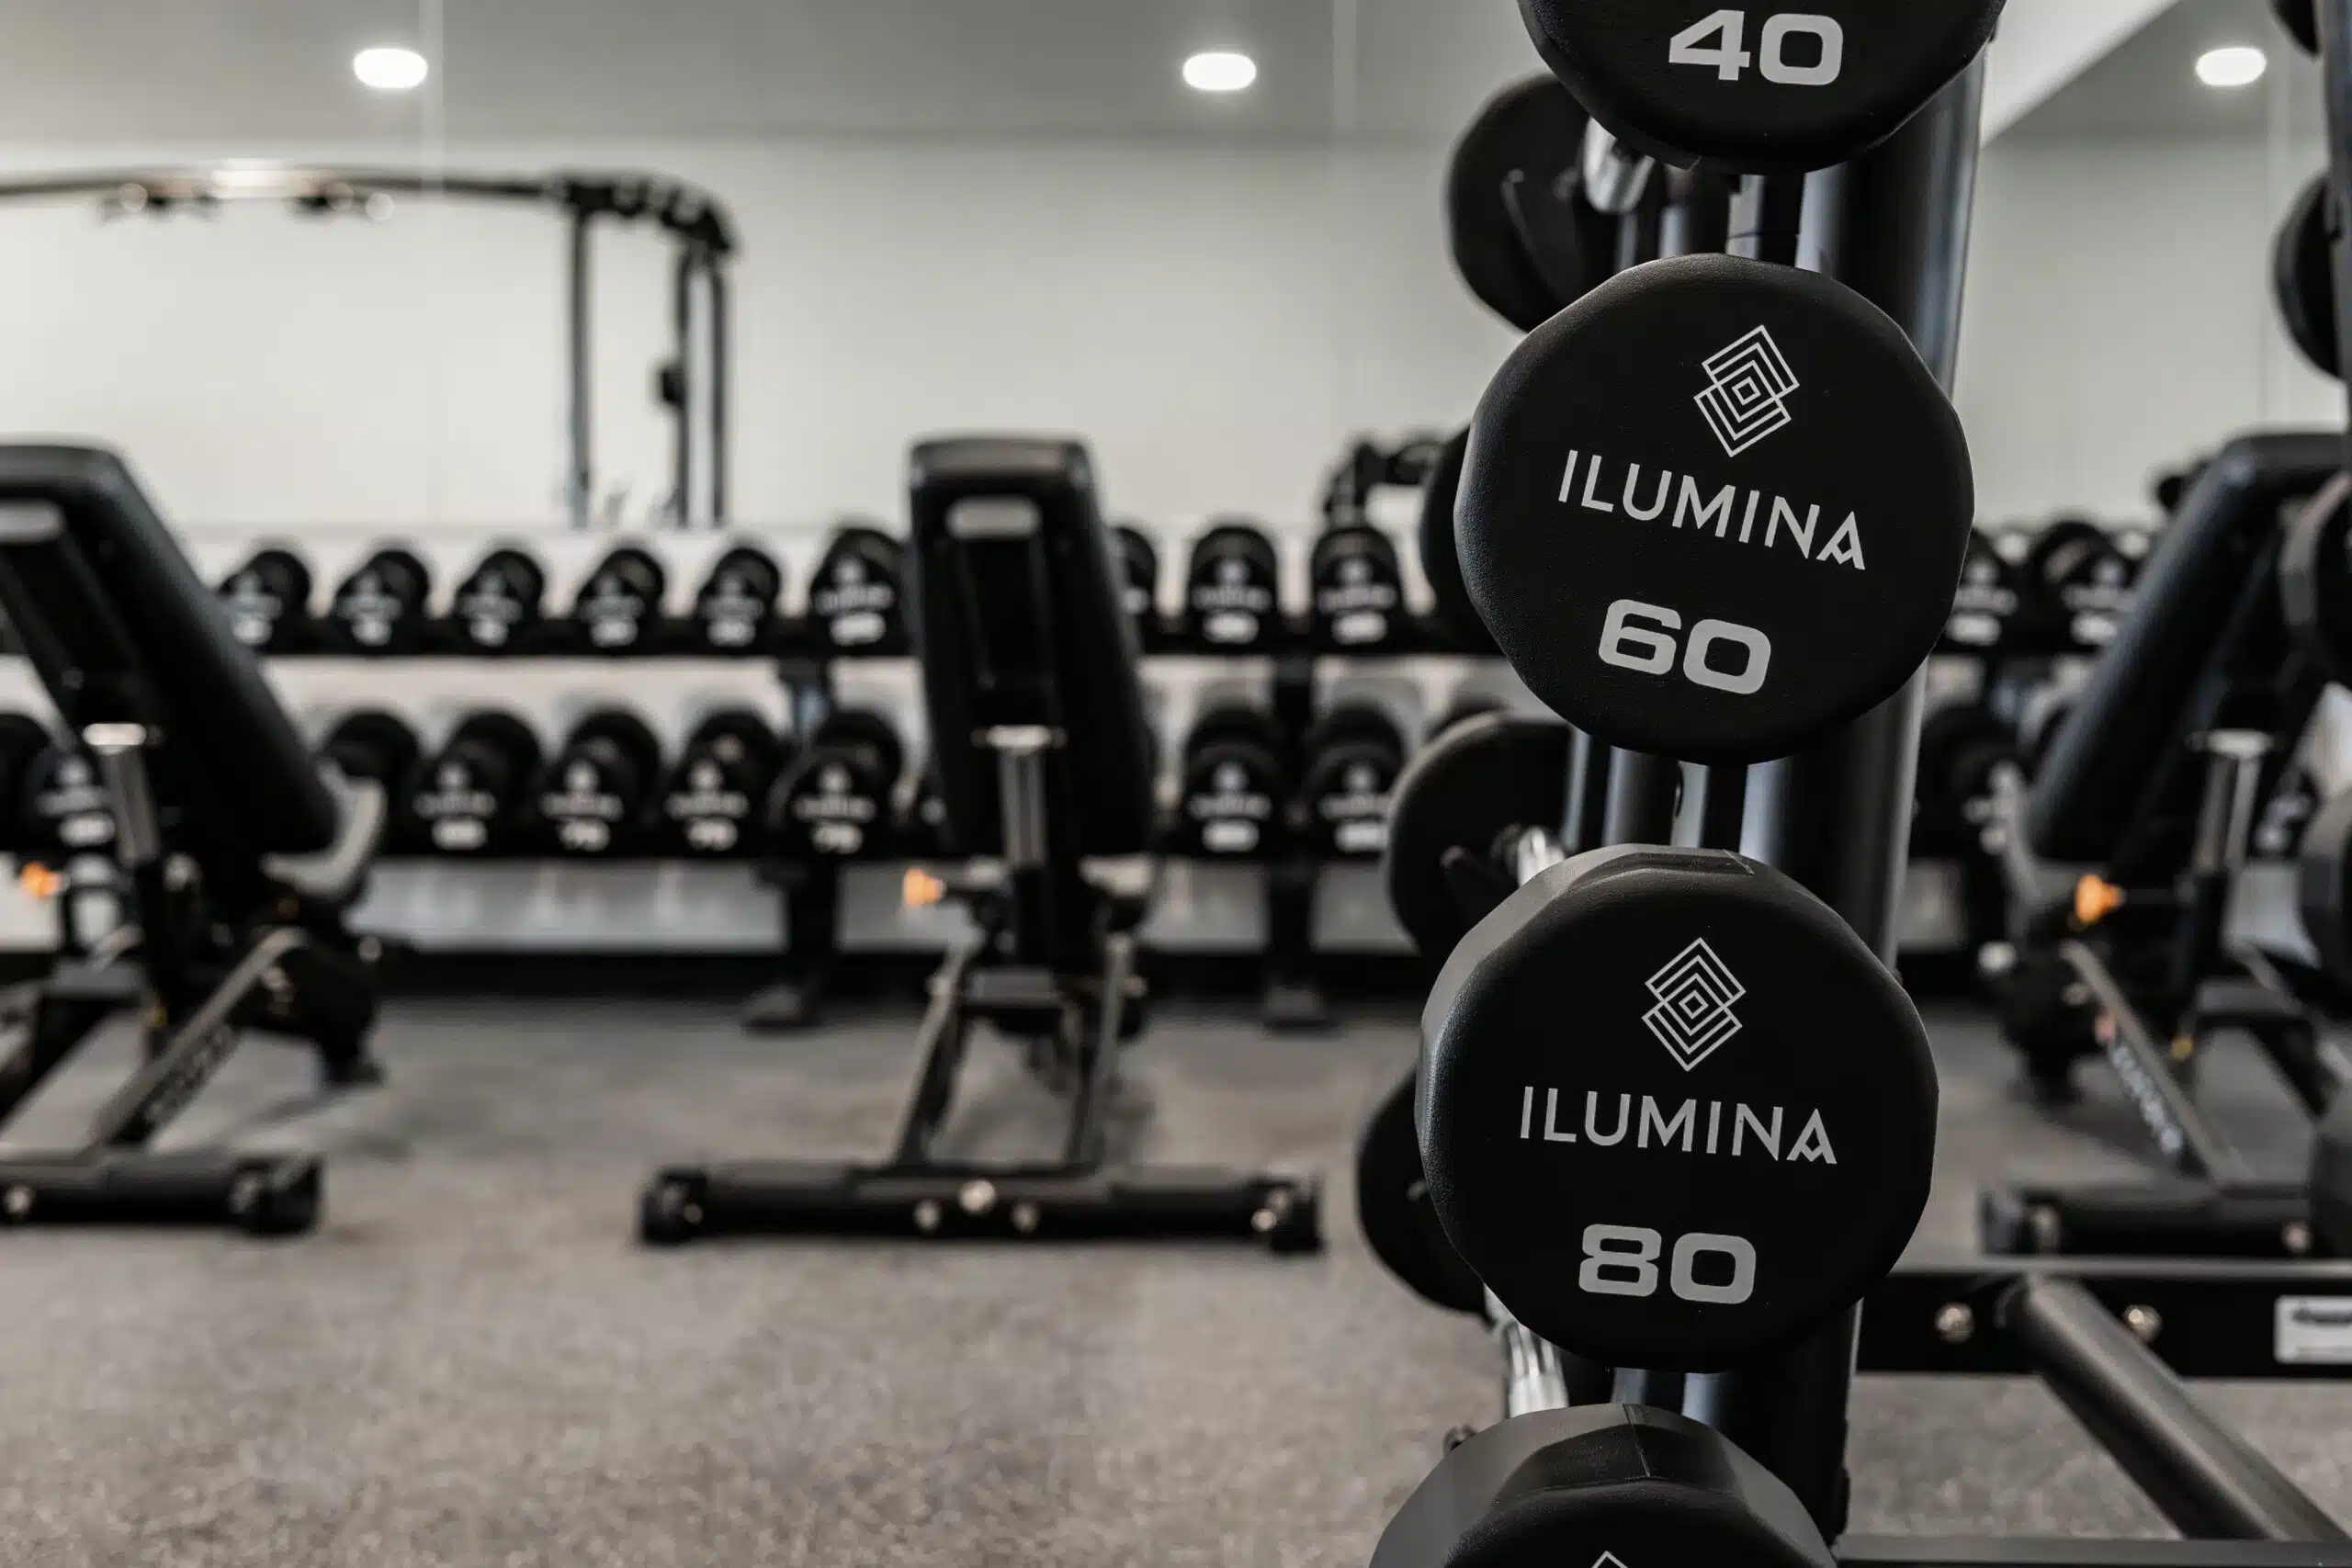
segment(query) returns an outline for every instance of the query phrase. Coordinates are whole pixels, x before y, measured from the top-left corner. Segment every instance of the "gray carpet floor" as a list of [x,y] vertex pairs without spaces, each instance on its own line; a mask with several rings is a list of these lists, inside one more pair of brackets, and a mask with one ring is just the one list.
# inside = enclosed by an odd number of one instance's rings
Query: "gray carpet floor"
[[[316,1236],[274,1246],[213,1234],[17,1233],[0,1247],[0,1563],[9,1568],[713,1565],[1324,1568],[1364,1563],[1384,1520],[1432,1464],[1446,1428],[1496,1416],[1496,1365],[1479,1326],[1425,1306],[1384,1274],[1355,1232],[1348,1178],[1354,1129],[1412,1055],[1409,1019],[1364,1020],[1327,1039],[1269,1038],[1241,1013],[1170,1013],[1136,1055],[1121,1117],[1142,1156],[1318,1165],[1329,1175],[1328,1253],[1298,1260],[1222,1244],[943,1249],[896,1244],[758,1241],[648,1253],[631,1242],[635,1188],[657,1162],[695,1154],[870,1154],[887,1137],[911,1053],[910,1014],[854,1014],[806,1039],[746,1039],[719,1007],[583,1002],[395,1005],[380,1035],[391,1084],[322,1111],[304,1102],[301,1059],[261,1046],[243,1054],[175,1132],[329,1152],[329,1217]],[[2162,1535],[2164,1523],[2048,1396],[2026,1382],[1871,1379],[1855,1400],[1856,1528],[1874,1531]],[[1922,1255],[1965,1251],[1975,1186],[1999,1174],[2130,1170],[2131,1122],[2101,1074],[2086,1104],[2055,1121],[2014,1099],[2008,1062],[1981,1021],[1950,1010],[1934,1016],[1947,1080],[1943,1160]],[[2352,1387],[2205,1385],[2199,1392],[2298,1481],[2352,1520]],[[1041,1148],[1053,1111],[1000,1051],[983,1052],[963,1145],[976,1155]],[[2288,1168],[2300,1157],[2295,1119],[2254,1064],[2223,1055],[2210,1072],[2208,1100],[2260,1163]],[[67,1137],[129,1056],[111,1040],[18,1130],[23,1142]]]

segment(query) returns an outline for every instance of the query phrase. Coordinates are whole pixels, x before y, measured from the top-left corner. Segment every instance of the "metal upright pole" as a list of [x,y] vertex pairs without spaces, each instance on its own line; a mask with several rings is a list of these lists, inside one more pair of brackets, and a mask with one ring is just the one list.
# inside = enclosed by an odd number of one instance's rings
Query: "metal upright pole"
[[[1892,139],[1862,158],[1809,180],[1800,263],[1845,282],[1902,325],[1945,389],[1952,385],[1976,166],[1984,76],[1981,60]],[[1758,769],[1751,776],[1746,848],[1788,873],[1834,908],[1888,964],[1893,964],[1924,690],[1923,674],[1890,701],[1799,755]],[[1860,1318],[1857,1307],[1792,1348],[1749,1368],[1693,1380],[1684,1409],[1721,1429],[1789,1483],[1833,1540],[1845,1523],[1847,1412]]]
[[673,502],[675,525],[683,529],[692,526],[697,519],[695,492],[694,420],[697,389],[694,296],[696,269],[696,246],[683,240],[673,262],[672,287],[673,345],[671,362],[675,397],[668,412],[673,424]]
[[567,278],[567,359],[569,413],[569,445],[566,500],[568,516],[575,528],[590,526],[594,481],[592,434],[592,217],[585,211],[575,209],[570,215]]
[[707,281],[709,381],[707,399],[707,464],[710,474],[710,517],[714,526],[722,526],[729,518],[731,320],[730,288],[726,269],[729,252],[714,247],[706,251],[703,270]]

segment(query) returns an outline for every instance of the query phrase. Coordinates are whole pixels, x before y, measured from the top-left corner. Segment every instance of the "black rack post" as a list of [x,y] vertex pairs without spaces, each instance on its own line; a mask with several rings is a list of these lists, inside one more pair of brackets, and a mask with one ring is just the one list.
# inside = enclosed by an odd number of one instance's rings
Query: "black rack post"
[[[2023,1281],[2002,1303],[2001,1319],[2041,1379],[2183,1534],[2192,1540],[2322,1541],[2347,1539],[2333,1518],[2193,1399],[2159,1359],[2079,1282],[2045,1277]],[[2150,1337],[2159,1330],[2152,1316],[2142,1317]]]
[[[1984,66],[1981,59],[1892,139],[1860,159],[1807,180],[1803,262],[1856,289],[1902,325],[1947,390],[1952,385],[1978,148]],[[1837,909],[1889,965],[1893,965],[1924,693],[1924,673],[1894,698],[1804,753],[1754,771],[1748,794],[1750,839],[1763,860],[1782,869]],[[1859,1307],[1834,1320],[1812,1338],[1756,1367],[1694,1380],[1687,1409],[1718,1427],[1788,1483],[1832,1538],[1844,1528],[1848,1407],[1860,1326]]]
[[[1283,834],[1285,845],[1266,869],[1268,938],[1263,1017],[1269,1027],[1286,1032],[1317,1031],[1330,1026],[1329,1007],[1316,969],[1314,920],[1320,870],[1311,852]],[[1305,774],[1304,740],[1315,719],[1317,660],[1313,652],[1293,650],[1277,655],[1272,666],[1272,713],[1295,785]]]
[[589,211],[576,208],[568,214],[566,290],[567,316],[567,376],[569,450],[566,482],[566,512],[575,529],[591,526],[594,491],[592,409],[593,218]]

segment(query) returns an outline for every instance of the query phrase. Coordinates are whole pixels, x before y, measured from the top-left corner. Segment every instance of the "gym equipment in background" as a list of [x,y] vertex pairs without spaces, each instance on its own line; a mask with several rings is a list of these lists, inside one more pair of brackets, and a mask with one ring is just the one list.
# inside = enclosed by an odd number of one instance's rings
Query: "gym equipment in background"
[[282,546],[260,548],[220,582],[217,592],[231,622],[232,633],[242,645],[259,652],[284,652],[302,648],[311,630],[310,599],[314,582],[310,568],[297,553]]
[[[639,1235],[658,1243],[747,1231],[866,1231],[926,1237],[1058,1238],[1085,1234],[1240,1235],[1283,1252],[1319,1247],[1317,1185],[1309,1178],[1208,1170],[1125,1169],[1110,1162],[1105,1121],[1141,991],[1131,933],[1148,901],[1107,893],[1088,882],[1082,860],[1150,852],[1154,766],[1129,616],[1116,592],[1111,536],[1096,512],[1091,461],[1080,446],[1050,441],[1000,437],[924,444],[912,456],[913,548],[908,559],[939,791],[953,842],[1002,864],[1001,877],[936,882],[922,896],[963,901],[978,928],[935,976],[922,1032],[921,1062],[891,1158],[874,1167],[775,1162],[672,1168],[656,1176],[640,1201]],[[1056,1156],[1011,1168],[942,1160],[936,1153],[975,1024],[1016,1041],[1035,1072],[1071,1100],[1067,1137]]]
[[1291,796],[1285,749],[1272,716],[1256,704],[1227,698],[1211,701],[1194,719],[1182,747],[1177,806],[1168,841],[1178,852],[1207,859],[1263,860],[1271,857],[1286,842],[1285,807]]
[[241,161],[215,166],[32,175],[0,181],[0,203],[90,198],[105,216],[213,211],[225,203],[273,202],[303,215],[390,217],[403,199],[486,200],[549,209],[565,220],[568,240],[564,302],[567,452],[561,489],[571,525],[586,529],[598,511],[591,420],[594,379],[590,327],[594,237],[599,224],[648,222],[662,231],[676,246],[672,276],[672,351],[656,379],[661,401],[673,421],[671,489],[661,508],[662,517],[691,525],[722,521],[728,513],[729,264],[738,249],[734,226],[724,206],[707,189],[646,173],[561,172],[504,175],[424,169],[265,166]]
[[336,587],[324,621],[331,646],[338,650],[370,655],[403,654],[415,651],[421,643],[431,589],[430,570],[414,552],[402,547],[378,550]]
[[1445,209],[1450,252],[1457,272],[1476,299],[1521,332],[1531,332],[1615,267],[1617,250],[1616,223],[1582,197],[1581,165],[1588,116],[1573,96],[1553,77],[1544,73],[1508,87],[1489,101],[1454,147],[1446,180]]
[[823,862],[878,857],[895,848],[895,797],[904,766],[904,747],[895,727],[886,716],[870,709],[844,708],[834,711],[820,723],[791,764],[781,772],[769,798],[767,824],[772,852],[789,861]]
[[1159,604],[1159,563],[1157,548],[1151,539],[1136,525],[1122,524],[1114,529],[1123,604],[1136,627],[1140,645],[1148,650],[1156,648],[1160,639]]
[[2328,176],[2324,170],[2302,187],[2282,221],[2273,247],[2273,290],[2281,322],[2291,341],[2310,366],[2330,378],[2341,376],[2337,341],[2333,244],[2330,233]]
[[648,814],[662,775],[662,752],[659,739],[642,718],[626,710],[607,707],[583,715],[548,761],[537,782],[535,817],[553,851],[560,854],[586,857],[621,856],[643,847],[649,828]]
[[692,617],[692,638],[696,645],[715,652],[738,653],[763,646],[777,617],[784,583],[783,570],[771,553],[747,543],[729,548],[715,563],[696,594]]
[[366,1085],[380,1077],[368,1046],[378,993],[366,946],[344,927],[386,819],[382,792],[318,768],[256,666],[117,456],[87,447],[0,446],[0,604],[65,725],[91,755],[108,798],[131,917],[107,950],[61,963],[47,978],[10,996],[11,1041],[0,1063],[0,1122],[12,1118],[105,1020],[141,1012],[143,1063],[97,1113],[78,1148],[0,1157],[0,1224],[104,1222],[228,1224],[259,1235],[301,1232],[316,1223],[323,1186],[318,1156],[205,1147],[153,1152],[149,1144],[204,1088],[249,1029],[286,1037],[309,1047],[329,1089]]
[[531,787],[539,771],[542,753],[537,735],[525,720],[500,710],[479,710],[464,716],[438,750],[424,758],[407,782],[398,802],[406,838],[445,856],[482,856],[513,853],[524,847],[530,820]]
[[656,812],[657,829],[670,851],[694,857],[750,857],[764,850],[763,811],[777,775],[793,752],[759,714],[742,708],[723,708],[702,716],[689,735],[662,786]]
[[851,524],[839,529],[823,555],[810,582],[808,609],[821,649],[831,654],[901,655],[909,649],[903,587],[905,547],[879,528]]
[[1385,849],[1392,793],[1406,763],[1406,743],[1396,718],[1378,703],[1358,700],[1339,703],[1317,719],[1302,739],[1300,784],[1290,803],[1290,840],[1319,861],[1379,859]]
[[650,653],[660,647],[668,574],[659,559],[640,546],[621,546],[609,552],[582,582],[573,601],[570,620],[587,649],[596,653],[623,656]]
[[521,547],[506,547],[492,550],[458,583],[450,602],[450,626],[458,648],[479,655],[508,653],[529,648],[543,623],[548,576],[546,567],[534,556]]
[[1183,639],[1190,649],[1227,653],[1261,651],[1273,645],[1282,634],[1279,557],[1270,537],[1255,524],[1229,519],[1212,525],[1193,545],[1188,568],[1183,605]]
[[1364,522],[1334,525],[1316,538],[1309,563],[1310,613],[1315,646],[1333,652],[1372,654],[1392,649],[1409,631],[1401,567],[1396,545],[1385,533]]

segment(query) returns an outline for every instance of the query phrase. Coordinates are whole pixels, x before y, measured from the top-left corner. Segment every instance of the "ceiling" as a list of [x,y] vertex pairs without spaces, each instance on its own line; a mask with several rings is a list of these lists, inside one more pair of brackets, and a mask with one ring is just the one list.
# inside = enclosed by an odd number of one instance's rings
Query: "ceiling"
[[[1495,85],[1537,67],[1512,6],[1451,0],[78,0],[12,6],[0,31],[0,140],[88,142],[229,138],[328,138],[414,132],[427,98],[375,97],[350,80],[349,57],[368,42],[421,43],[432,58],[448,133],[471,138],[761,134],[776,132],[1329,136],[1335,129],[1418,137],[1452,134]],[[1194,50],[1244,47],[1262,66],[1259,89],[1232,98],[1206,98],[1182,86],[1177,67]],[[1339,91],[1337,40],[1351,24],[1357,36],[1353,95]],[[442,42],[432,43],[434,10],[441,12]]]
[[[2021,138],[2236,135],[2261,137],[2278,130],[2298,139],[2321,135],[2324,125],[2318,67],[2278,28],[2267,0],[2179,0],[2019,122],[2008,134]],[[2216,92],[2195,79],[2194,62],[2207,49],[2232,43],[2260,45],[2270,54],[2271,70],[2262,82],[2246,89]]]
[[[1452,137],[1496,86],[1535,68],[1513,6],[1498,0],[74,0],[8,6],[0,28],[0,144],[261,145],[419,136],[435,120],[457,140],[599,139],[789,133],[1327,138],[1335,133],[1420,140]],[[2318,125],[2316,72],[2275,29],[2265,0],[2179,0],[2028,116],[2012,136],[2263,133],[2279,93],[2304,134]],[[407,97],[369,95],[351,80],[346,64],[355,50],[376,41],[420,44],[435,63],[429,91]],[[1208,98],[1182,87],[1176,67],[1187,53],[1216,46],[1246,48],[1262,66],[1259,88],[1233,98]],[[2218,41],[2268,42],[2276,65],[2265,85],[2226,95],[2200,87],[2189,72],[2197,53]],[[2078,6],[2088,0],[2011,0],[2011,5]]]

